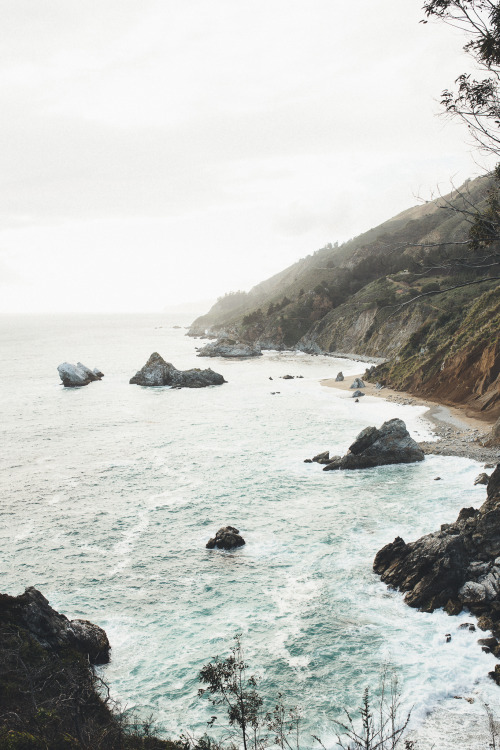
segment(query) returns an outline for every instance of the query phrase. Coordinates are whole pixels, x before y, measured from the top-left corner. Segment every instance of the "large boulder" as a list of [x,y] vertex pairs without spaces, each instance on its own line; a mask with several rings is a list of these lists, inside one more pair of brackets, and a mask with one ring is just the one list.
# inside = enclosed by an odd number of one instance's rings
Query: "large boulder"
[[406,543],[399,537],[378,552],[374,561],[373,568],[387,584],[405,593],[405,602],[428,612],[443,606],[449,614],[457,614],[464,607],[481,618],[480,622],[493,629],[496,636],[500,635],[500,465],[498,465],[489,480],[486,500],[479,510],[467,507],[461,510],[455,523],[442,525],[440,530],[423,537],[414,542]]
[[203,347],[199,349],[197,356],[204,357],[244,358],[248,358],[262,356],[262,352],[259,346],[247,344],[227,338],[222,338],[214,342],[210,342]]
[[217,548],[227,550],[233,549],[244,545],[246,543],[239,533],[239,530],[231,526],[221,528],[217,531],[215,537],[209,540],[205,547],[209,549]]
[[75,365],[65,362],[58,366],[58,371],[63,384],[66,387],[80,387],[85,386],[94,381],[101,380],[104,376],[102,372],[96,368],[93,371],[89,368],[79,362]]
[[356,377],[350,387],[350,389],[355,389],[364,388],[366,387],[362,379]]
[[26,629],[43,647],[57,651],[65,647],[70,647],[80,652],[93,664],[103,664],[109,661],[110,646],[105,630],[85,620],[69,620],[66,616],[55,611],[49,604],[47,599],[36,588],[30,587],[25,590],[24,594],[14,597],[4,594],[0,594],[0,625],[15,625]]
[[380,429],[373,426],[366,428],[360,432],[348,451],[343,457],[332,462],[325,466],[324,471],[335,470],[367,468],[389,464],[411,463],[424,460],[423,452],[409,434],[403,421],[396,418],[384,423]]
[[209,369],[201,370],[196,368],[184,371],[178,370],[170,363],[166,362],[159,354],[155,352],[150,357],[145,365],[130,379],[129,383],[143,386],[156,387],[164,386],[198,388],[214,385],[220,385],[226,382],[223,376]]

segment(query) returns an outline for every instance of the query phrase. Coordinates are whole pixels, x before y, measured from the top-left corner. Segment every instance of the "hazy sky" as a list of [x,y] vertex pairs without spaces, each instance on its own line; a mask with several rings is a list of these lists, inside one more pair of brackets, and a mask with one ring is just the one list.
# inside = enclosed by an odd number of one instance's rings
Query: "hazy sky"
[[344,241],[436,192],[483,171],[462,127],[438,117],[440,93],[467,67],[462,36],[442,24],[419,24],[422,0],[32,0],[0,0],[0,145],[0,312],[146,311],[248,288],[329,242]]

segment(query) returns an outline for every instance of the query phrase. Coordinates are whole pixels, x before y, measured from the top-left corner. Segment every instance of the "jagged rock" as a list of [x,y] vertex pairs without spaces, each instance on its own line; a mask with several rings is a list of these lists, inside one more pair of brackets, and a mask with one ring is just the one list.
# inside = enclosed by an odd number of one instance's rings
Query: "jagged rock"
[[486,501],[479,510],[468,508],[462,509],[455,523],[444,525],[440,531],[429,534],[414,542],[407,544],[400,537],[380,550],[375,557],[374,570],[386,584],[405,592],[405,601],[410,605],[428,612],[443,606],[450,613],[455,613],[465,606],[473,613],[479,616],[478,625],[481,629],[493,630],[496,635],[500,635],[500,464],[489,479]]
[[350,389],[355,389],[364,388],[366,387],[363,381],[359,378],[355,378],[352,384],[351,383]]
[[209,540],[205,547],[209,549],[217,548],[227,550],[239,547],[245,544],[244,539],[239,535],[239,530],[231,526],[221,528],[217,531],[215,537]]
[[140,371],[130,379],[129,383],[144,386],[154,387],[169,386],[179,388],[185,387],[194,388],[199,388],[214,385],[220,385],[226,382],[223,376],[209,369],[202,370],[198,369],[194,369],[183,371],[178,370],[170,363],[165,362],[161,356],[155,352],[150,357],[147,362]]
[[483,472],[478,475],[474,481],[474,486],[479,485],[487,485],[489,480],[489,475]]
[[294,376],[288,374],[284,376],[282,376],[282,379],[287,380],[295,379],[294,378]]
[[207,344],[198,351],[197,356],[202,357],[246,358],[262,356],[262,352],[260,346],[247,344],[227,338],[222,338]]
[[368,468],[386,464],[409,463],[424,460],[424,455],[418,445],[410,436],[403,421],[399,419],[391,419],[383,424],[380,429],[372,426],[366,428],[360,432],[346,454],[341,458],[333,461],[325,467],[324,471],[339,469],[349,469]]
[[335,380],[336,382],[340,382],[344,381],[344,377],[342,372],[339,372],[336,377]]
[[15,624],[26,629],[43,647],[55,650],[70,646],[86,656],[92,664],[103,664],[109,661],[110,646],[105,630],[85,620],[69,620],[66,616],[55,611],[49,604],[47,599],[36,588],[30,587],[25,590],[24,594],[14,597],[4,594],[0,594],[0,624]]
[[96,367],[93,371],[89,368],[79,362],[75,365],[65,362],[57,367],[61,379],[64,387],[80,387],[88,385],[91,382],[99,380],[105,376]]
[[354,393],[353,391],[352,398],[360,399],[359,398],[365,395],[362,391],[356,390]]
[[312,460],[314,462],[318,462],[321,460],[325,459],[329,459],[329,450],[322,452],[313,457]]

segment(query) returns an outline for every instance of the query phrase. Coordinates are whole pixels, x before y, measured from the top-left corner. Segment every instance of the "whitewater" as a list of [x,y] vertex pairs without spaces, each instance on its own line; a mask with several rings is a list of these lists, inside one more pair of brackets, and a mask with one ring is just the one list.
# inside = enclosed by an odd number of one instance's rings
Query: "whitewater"
[[[397,670],[406,708],[413,707],[412,724],[416,728],[436,705],[469,723],[484,715],[483,703],[496,704],[498,688],[486,677],[497,661],[475,643],[479,635],[457,626],[475,619],[466,613],[450,619],[442,610],[428,615],[409,608],[371,572],[375,552],[398,535],[409,541],[455,520],[461,507],[482,505],[486,489],[472,485],[482,465],[468,459],[428,455],[423,463],[348,472],[322,472],[320,466],[303,462],[324,449],[342,455],[361,428],[395,417],[403,418],[415,439],[430,439],[430,427],[422,416],[426,407],[405,406],[369,398],[356,403],[346,393],[322,387],[319,379],[357,373],[365,366],[349,360],[287,352],[266,352],[263,357],[245,361],[197,359],[195,347],[203,343],[185,336],[189,318],[159,315],[0,316],[1,368],[0,591],[16,596],[28,585],[40,589],[54,608],[72,618],[85,618],[105,628],[112,646],[112,660],[101,672],[122,706],[156,716],[163,732],[173,737],[185,730],[202,735],[214,710],[197,696],[199,668],[213,657],[227,655],[235,633],[241,633],[249,670],[262,678],[258,689],[271,702],[279,690],[288,704],[302,706],[306,748],[311,734],[319,735],[328,749],[335,747],[335,724],[344,707],[355,709],[366,685],[375,691],[385,663]],[[210,366],[228,381],[224,386],[199,389],[140,388],[127,382],[155,350],[179,369]],[[63,389],[56,368],[63,360],[102,369],[105,379],[80,389]],[[238,527],[247,544],[234,552],[208,551],[204,545],[219,527],[229,524]]]

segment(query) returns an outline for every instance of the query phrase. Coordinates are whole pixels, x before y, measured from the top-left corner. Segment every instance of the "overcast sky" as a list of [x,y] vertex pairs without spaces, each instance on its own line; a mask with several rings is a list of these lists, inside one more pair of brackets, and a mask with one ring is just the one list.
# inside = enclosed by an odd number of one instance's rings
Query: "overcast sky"
[[472,149],[463,128],[440,117],[439,95],[468,66],[461,35],[441,24],[419,24],[422,0],[5,0],[1,0],[0,61],[0,312],[149,311],[248,288],[329,242],[343,242],[437,191],[481,172],[485,164]]

